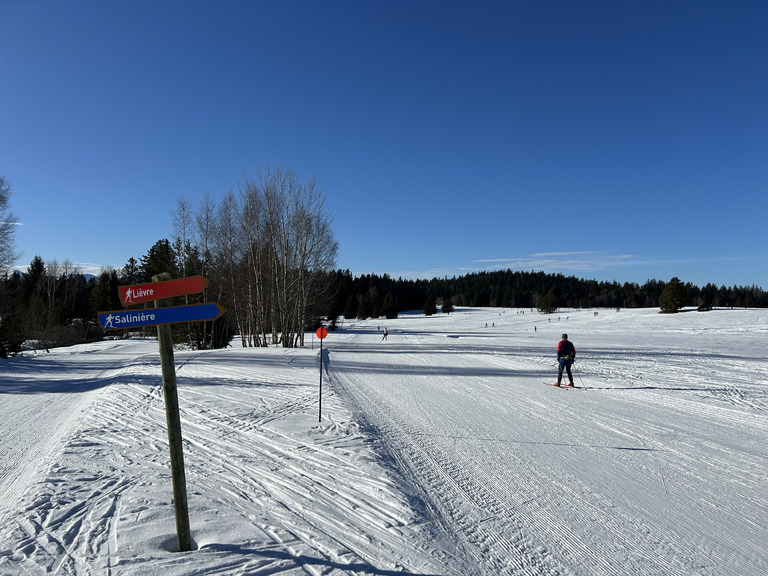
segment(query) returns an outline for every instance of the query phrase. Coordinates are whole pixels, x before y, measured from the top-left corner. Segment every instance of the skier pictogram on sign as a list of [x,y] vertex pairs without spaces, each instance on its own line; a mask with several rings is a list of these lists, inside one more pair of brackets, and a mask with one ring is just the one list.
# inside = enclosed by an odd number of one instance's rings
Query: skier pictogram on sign
[[98,312],[98,322],[104,330],[115,330],[165,324],[216,320],[226,312],[225,308],[216,303],[195,304],[195,305],[135,310],[129,310]]
[[206,279],[201,276],[194,276],[179,279],[143,284],[118,287],[118,290],[121,302],[124,306],[128,306],[150,301],[169,298],[177,296],[200,293],[204,290],[208,283]]

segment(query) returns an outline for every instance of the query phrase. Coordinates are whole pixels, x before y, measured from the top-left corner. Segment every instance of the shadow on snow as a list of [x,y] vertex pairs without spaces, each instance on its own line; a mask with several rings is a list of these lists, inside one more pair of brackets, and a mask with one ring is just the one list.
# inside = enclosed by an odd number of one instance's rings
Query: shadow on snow
[[[214,544],[206,544],[199,549],[203,550],[207,549],[222,552],[296,562],[297,567],[316,566],[348,572],[356,572],[380,576],[416,576],[417,573],[398,570],[390,570],[380,569],[366,563],[356,563],[346,564],[304,555],[294,555],[287,552],[272,550],[262,550],[242,547],[234,545]],[[440,576],[426,574],[418,573],[422,576]]]

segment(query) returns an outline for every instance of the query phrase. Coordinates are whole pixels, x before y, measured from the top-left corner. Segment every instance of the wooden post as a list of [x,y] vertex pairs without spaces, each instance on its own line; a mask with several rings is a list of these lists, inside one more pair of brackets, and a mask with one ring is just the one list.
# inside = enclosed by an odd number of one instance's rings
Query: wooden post
[[[181,429],[171,328],[169,324],[157,325],[159,350],[161,362],[164,397],[166,412],[175,513],[178,549],[182,552],[191,550],[191,539],[188,508]],[[164,273],[153,277],[151,281],[156,282],[171,280],[170,274]],[[160,302],[155,300],[155,308],[160,307]]]

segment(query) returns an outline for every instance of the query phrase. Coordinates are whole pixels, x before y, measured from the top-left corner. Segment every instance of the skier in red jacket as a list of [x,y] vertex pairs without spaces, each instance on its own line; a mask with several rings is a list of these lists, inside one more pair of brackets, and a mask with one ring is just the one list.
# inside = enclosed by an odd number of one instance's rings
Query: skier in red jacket
[[574,384],[571,368],[572,365],[575,360],[575,355],[576,353],[574,345],[568,340],[567,334],[562,334],[562,338],[557,347],[558,369],[558,377],[556,386],[560,386],[563,374],[563,370],[565,369],[569,379],[569,386],[573,386]]

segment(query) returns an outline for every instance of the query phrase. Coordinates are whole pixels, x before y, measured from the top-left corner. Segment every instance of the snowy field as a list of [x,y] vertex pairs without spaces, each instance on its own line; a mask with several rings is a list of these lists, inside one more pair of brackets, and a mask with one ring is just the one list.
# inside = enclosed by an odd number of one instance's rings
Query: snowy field
[[[349,321],[324,341],[322,421],[318,422],[319,341],[300,349],[238,349],[176,352],[193,551],[177,553],[159,360],[156,341],[137,339],[107,341],[0,361],[0,574],[135,575],[561,575],[668,575],[763,576],[768,573],[768,442],[768,310],[722,310],[661,315],[656,310],[565,310],[546,317],[530,310],[460,309],[447,316],[402,315],[398,320]],[[556,380],[555,346],[565,331],[577,347],[576,382],[588,389],[558,389],[545,385]]]

